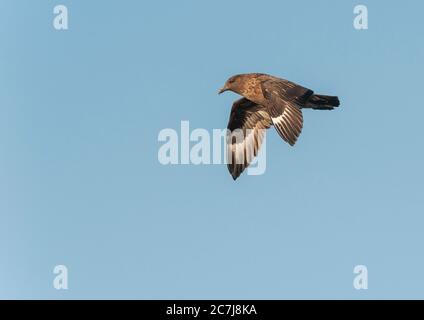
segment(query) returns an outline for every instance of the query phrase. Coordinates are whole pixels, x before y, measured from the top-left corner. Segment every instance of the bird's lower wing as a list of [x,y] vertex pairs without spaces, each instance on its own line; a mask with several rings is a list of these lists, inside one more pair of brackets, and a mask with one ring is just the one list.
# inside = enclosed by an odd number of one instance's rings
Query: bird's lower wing
[[232,108],[228,125],[227,138],[227,166],[234,180],[238,178],[241,174],[250,164],[257,155],[264,138],[265,132],[272,124],[271,120],[266,107],[254,103],[244,98],[242,98],[234,103]]
[[274,126],[281,137],[292,146],[295,144],[303,128],[303,117],[301,109],[297,105],[290,97],[286,97],[279,89],[274,87],[273,83],[264,83],[262,86],[262,90],[267,102],[266,106]]

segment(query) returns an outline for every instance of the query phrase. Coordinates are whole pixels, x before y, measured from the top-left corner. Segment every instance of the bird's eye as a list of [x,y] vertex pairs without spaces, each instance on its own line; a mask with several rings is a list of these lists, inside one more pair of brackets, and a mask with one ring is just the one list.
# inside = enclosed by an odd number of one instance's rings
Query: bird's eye
[[231,78],[233,79],[229,79],[229,83],[234,83],[235,81],[235,79]]

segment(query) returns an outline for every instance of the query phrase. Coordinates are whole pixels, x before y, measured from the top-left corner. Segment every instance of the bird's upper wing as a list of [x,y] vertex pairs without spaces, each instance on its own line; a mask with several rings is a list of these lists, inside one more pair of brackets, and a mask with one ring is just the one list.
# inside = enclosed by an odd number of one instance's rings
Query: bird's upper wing
[[263,140],[265,131],[272,125],[271,119],[266,108],[266,107],[256,104],[245,98],[242,98],[234,103],[232,108],[228,125],[227,138],[227,156],[228,168],[234,180],[238,178],[245,169],[257,155]]
[[305,103],[313,93],[313,91],[294,84],[290,82],[276,79],[265,80],[261,85],[263,94],[266,100],[266,106],[268,110],[275,128],[281,137],[292,146],[295,144],[303,128],[303,116],[299,106]]

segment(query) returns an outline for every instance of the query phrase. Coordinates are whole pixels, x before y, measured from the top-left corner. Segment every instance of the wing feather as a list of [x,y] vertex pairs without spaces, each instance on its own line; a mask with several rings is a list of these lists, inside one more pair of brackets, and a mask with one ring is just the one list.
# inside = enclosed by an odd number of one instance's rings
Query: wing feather
[[313,91],[299,86],[294,88],[290,87],[288,91],[285,82],[272,79],[262,83],[262,91],[267,102],[266,106],[271,118],[273,124],[280,136],[288,143],[293,146],[296,142],[301,133],[303,126],[303,117],[301,109],[298,105],[297,101],[303,100],[313,94]]
[[265,132],[272,124],[272,122],[266,107],[256,104],[245,98],[242,98],[234,103],[232,108],[228,125],[227,138],[227,168],[235,181],[250,164],[257,155],[262,144]]

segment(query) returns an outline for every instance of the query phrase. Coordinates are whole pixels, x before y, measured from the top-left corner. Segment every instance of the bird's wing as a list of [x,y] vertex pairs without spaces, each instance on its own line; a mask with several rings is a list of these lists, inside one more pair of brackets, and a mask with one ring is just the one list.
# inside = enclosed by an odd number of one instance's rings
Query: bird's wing
[[285,82],[277,80],[268,80],[261,83],[263,94],[266,100],[266,106],[275,128],[281,137],[292,146],[295,144],[303,128],[303,115],[298,105],[308,100],[313,93],[311,90],[293,84],[289,82]]
[[260,147],[263,141],[265,130],[269,128],[272,124],[271,120],[266,107],[256,104],[245,98],[242,98],[234,103],[232,108],[228,125],[227,138],[227,156],[228,168],[234,180],[238,178],[245,169],[257,155]]
[[264,86],[272,89],[276,91],[279,96],[286,100],[292,101],[296,103],[296,104],[300,106],[304,106],[309,99],[314,93],[313,91],[309,89],[294,83],[287,80],[282,79],[274,77],[270,77],[263,79],[266,80],[262,82],[262,90]]

